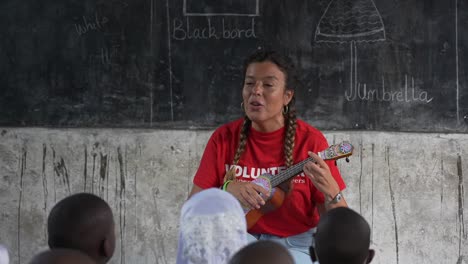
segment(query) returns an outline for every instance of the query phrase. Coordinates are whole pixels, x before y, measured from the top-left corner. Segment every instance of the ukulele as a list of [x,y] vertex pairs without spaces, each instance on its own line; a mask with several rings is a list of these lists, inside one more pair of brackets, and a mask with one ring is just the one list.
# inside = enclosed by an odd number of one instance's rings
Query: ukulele
[[[277,186],[302,172],[305,164],[310,161],[315,161],[310,157],[280,172],[276,175],[267,174],[263,174],[251,182],[263,187],[270,192],[270,196],[266,199],[266,203],[259,209],[252,209],[243,207],[246,215],[247,227],[249,229],[265,214],[278,208],[282,205],[286,194],[283,190],[277,187]],[[346,162],[350,160],[346,157],[351,156],[354,148],[351,143],[344,141],[340,143],[332,145],[328,148],[318,153],[318,156],[325,160],[338,160],[336,159],[346,158]]]

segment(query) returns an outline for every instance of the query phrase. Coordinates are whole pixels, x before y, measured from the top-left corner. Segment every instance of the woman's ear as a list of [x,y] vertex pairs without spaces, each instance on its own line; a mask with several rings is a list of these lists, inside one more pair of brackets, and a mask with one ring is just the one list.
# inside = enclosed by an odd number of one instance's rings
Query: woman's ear
[[286,89],[285,93],[284,94],[284,105],[288,105],[291,101],[294,95],[294,91],[292,90]]

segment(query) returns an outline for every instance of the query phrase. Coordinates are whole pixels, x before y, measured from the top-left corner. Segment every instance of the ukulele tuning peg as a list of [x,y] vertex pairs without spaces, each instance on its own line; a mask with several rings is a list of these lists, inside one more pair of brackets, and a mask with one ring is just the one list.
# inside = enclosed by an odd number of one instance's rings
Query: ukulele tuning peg
[[346,156],[345,160],[348,164],[349,162],[349,158],[347,157]]

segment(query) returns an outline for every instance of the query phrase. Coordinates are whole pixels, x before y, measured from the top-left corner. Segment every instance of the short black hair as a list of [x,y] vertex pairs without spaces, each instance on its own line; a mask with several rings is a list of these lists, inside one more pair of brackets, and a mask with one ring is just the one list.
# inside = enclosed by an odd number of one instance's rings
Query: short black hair
[[338,207],[329,211],[320,219],[315,236],[315,249],[318,259],[321,264],[345,263],[352,264],[362,264],[368,258],[370,242],[370,235],[371,231],[368,223],[360,214],[346,207]]
[[48,218],[48,241],[50,249],[59,248],[65,248],[81,250],[91,256],[93,252],[88,251],[97,249],[103,238],[108,236],[110,232],[114,232],[114,224],[112,211],[107,202],[95,195],[90,193],[79,193],[67,197],[56,204],[51,211]]
[[234,255],[229,262],[229,264],[290,264],[294,264],[294,260],[287,249],[282,245],[276,242],[269,240],[261,240],[249,244],[243,248]]

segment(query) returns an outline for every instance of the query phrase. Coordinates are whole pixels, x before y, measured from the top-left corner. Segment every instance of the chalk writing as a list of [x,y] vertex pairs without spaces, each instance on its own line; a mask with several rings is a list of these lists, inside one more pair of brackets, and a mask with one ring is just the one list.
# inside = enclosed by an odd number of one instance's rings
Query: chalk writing
[[343,43],[350,42],[350,94],[346,93],[346,97],[348,101],[354,100],[358,97],[362,100],[375,100],[383,100],[383,95],[388,93],[380,93],[381,99],[377,90],[367,90],[366,84],[363,85],[364,91],[364,95],[360,96],[361,89],[357,77],[358,77],[357,48],[356,42],[367,42],[386,41],[385,27],[381,16],[373,0],[331,0],[319,22],[315,32],[315,42]]
[[118,61],[120,57],[122,52],[121,46],[121,33],[104,33],[105,38],[106,36],[106,41],[107,43],[102,46],[97,52],[98,59],[100,60],[101,64],[107,67],[112,66],[116,66],[120,65],[119,61]]
[[253,18],[251,19],[250,28],[245,28],[231,27],[227,26],[224,19],[221,20],[221,24],[218,28],[212,23],[211,18],[208,18],[206,26],[202,27],[192,27],[189,18],[187,17],[184,24],[184,21],[180,19],[173,19],[173,30],[172,35],[173,39],[177,40],[198,39],[232,39],[253,38],[257,38],[255,30],[255,19]]
[[117,56],[119,55],[119,45],[113,45],[110,50],[107,47],[101,48],[101,52],[100,55],[101,59],[101,63],[105,66],[107,66],[118,65],[118,64],[113,62],[113,59]]
[[106,17],[99,18],[98,14],[96,13],[93,19],[94,20],[89,20],[84,16],[81,18],[83,19],[82,23],[74,24],[77,34],[81,36],[82,35],[87,33],[92,30],[102,30],[103,26],[104,25],[109,22],[109,19]]
[[354,101],[358,100],[369,101],[389,101],[406,102],[417,101],[425,103],[430,103],[433,99],[433,97],[429,97],[429,93],[415,86],[413,77],[412,79],[410,88],[408,85],[408,79],[405,74],[405,82],[404,86],[399,90],[394,91],[386,90],[384,78],[382,76],[382,85],[381,90],[377,89],[369,89],[366,84],[361,85],[361,82],[356,86],[351,86],[349,90],[345,92],[345,97],[347,101]]

